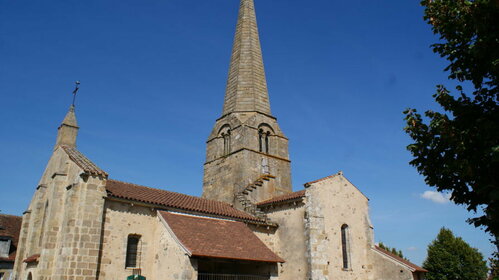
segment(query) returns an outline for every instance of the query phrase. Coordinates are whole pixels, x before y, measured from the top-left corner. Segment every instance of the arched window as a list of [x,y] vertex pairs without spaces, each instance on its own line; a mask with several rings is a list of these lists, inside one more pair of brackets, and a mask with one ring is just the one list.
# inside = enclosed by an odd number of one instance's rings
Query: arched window
[[27,277],[27,280],[32,280],[32,273],[30,272]]
[[[265,145],[264,137],[264,133],[262,129],[260,129],[259,132],[259,152],[263,152],[264,150],[264,143]],[[268,144],[268,141],[267,142]]]
[[350,248],[349,233],[349,229],[348,225],[344,224],[341,228],[341,235],[342,249],[343,265],[343,269],[350,269],[350,251],[349,246]]
[[222,134],[222,135],[224,142],[224,155],[226,155],[230,154],[231,150],[230,135],[230,130],[226,131],[228,132]]
[[227,124],[223,126],[222,127],[219,131],[219,137],[223,138],[223,155],[225,156],[231,153],[231,127]]
[[271,144],[271,140],[270,136],[274,134],[274,130],[267,124],[264,123],[259,125],[258,129],[259,145],[259,152],[269,154],[271,149],[270,150]]
[[139,267],[139,252],[140,236],[138,235],[129,235],[128,238],[127,242],[126,257],[126,262],[125,266],[128,268],[135,268]]
[[270,132],[266,132],[268,133],[265,133],[265,153],[267,153],[268,155],[269,151],[269,142]]
[[41,223],[41,227],[39,239],[39,243],[38,246],[41,246],[43,241],[44,233],[45,229],[45,225],[47,218],[47,213],[49,205],[49,203],[50,202],[46,201],[45,206]]

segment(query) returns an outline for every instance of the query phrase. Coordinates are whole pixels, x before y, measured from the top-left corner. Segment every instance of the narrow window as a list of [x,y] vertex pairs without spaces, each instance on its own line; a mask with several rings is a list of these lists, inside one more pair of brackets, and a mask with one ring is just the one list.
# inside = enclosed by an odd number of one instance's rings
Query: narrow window
[[263,130],[260,129],[259,132],[259,152],[263,152]]
[[268,131],[265,135],[265,153],[267,153],[268,155],[269,151],[269,138],[270,134]]
[[227,133],[223,133],[222,135],[224,142],[224,155],[226,155],[230,154],[231,147],[230,138],[230,131],[227,131]]
[[348,225],[344,224],[341,228],[341,235],[342,247],[343,265],[343,269],[350,269],[350,265],[349,246],[349,239],[348,241],[349,235],[348,229],[349,229]]
[[41,223],[41,229],[39,239],[39,245],[37,246],[41,246],[43,241],[44,233],[45,229],[45,225],[47,218],[47,213],[49,205],[48,200],[45,205],[44,211]]
[[32,276],[31,271],[28,275],[27,280],[32,280]]
[[226,124],[220,130],[218,136],[223,139],[223,149],[221,150],[222,156],[226,156],[226,155],[230,154],[231,150],[231,130],[230,126]]
[[126,259],[126,267],[129,268],[127,267],[133,268],[138,267],[138,261],[137,263],[138,257],[138,251],[140,239],[140,236],[136,235],[129,235],[128,238],[127,242]]

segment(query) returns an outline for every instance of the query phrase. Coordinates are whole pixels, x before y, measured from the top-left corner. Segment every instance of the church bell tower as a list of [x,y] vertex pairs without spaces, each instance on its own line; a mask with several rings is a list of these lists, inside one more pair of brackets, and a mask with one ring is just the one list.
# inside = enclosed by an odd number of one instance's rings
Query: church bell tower
[[231,59],[222,116],[217,120],[207,142],[207,149],[206,162],[204,166],[203,197],[210,199],[233,203],[238,195],[250,185],[263,178],[268,182],[258,184],[258,190],[252,198],[255,202],[266,200],[292,191],[288,147],[288,140],[280,129],[276,119],[271,112],[263,61],[253,0],[241,0],[239,13]]

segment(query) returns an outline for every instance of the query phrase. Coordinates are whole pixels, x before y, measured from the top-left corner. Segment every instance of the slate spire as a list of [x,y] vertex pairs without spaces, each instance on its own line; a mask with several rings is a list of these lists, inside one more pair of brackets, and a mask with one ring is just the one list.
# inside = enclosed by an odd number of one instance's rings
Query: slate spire
[[254,0],[241,0],[239,13],[232,53],[228,79],[223,110],[223,115],[235,112],[258,112],[270,115],[271,113],[267,86],[260,43],[257,24],[254,4]]
[[72,147],[76,147],[76,140],[79,127],[78,128],[75,112],[75,106],[71,105],[64,119],[58,129],[57,139],[55,148],[62,145]]

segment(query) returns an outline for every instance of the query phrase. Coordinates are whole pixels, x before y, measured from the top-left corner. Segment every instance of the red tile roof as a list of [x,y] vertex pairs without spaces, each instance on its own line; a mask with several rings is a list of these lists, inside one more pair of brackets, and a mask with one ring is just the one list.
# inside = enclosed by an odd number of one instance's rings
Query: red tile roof
[[11,247],[9,252],[9,256],[6,258],[0,258],[0,261],[11,262],[15,261],[17,247],[22,223],[22,217],[2,214],[0,214],[0,236],[5,237],[10,237],[12,241],[11,242]]
[[29,258],[24,259],[23,263],[24,262],[27,263],[31,263],[38,262],[40,255],[41,254],[36,254],[34,255],[27,257]]
[[409,261],[402,258],[378,246],[375,246],[375,249],[379,252],[406,265],[407,266],[411,267],[413,269],[418,272],[428,272],[426,269],[422,268],[421,267],[414,264]]
[[283,195],[275,197],[271,199],[267,200],[257,203],[257,206],[265,206],[271,204],[278,203],[295,200],[298,199],[305,197],[305,190],[300,190],[302,191],[299,191]]
[[107,177],[108,175],[106,172],[101,169],[81,153],[76,149],[71,147],[65,146],[61,146],[66,153],[67,153],[71,160],[75,163],[86,172],[92,175],[102,176]]
[[130,200],[171,208],[225,217],[258,222],[263,222],[262,220],[245,212],[236,209],[227,203],[211,200],[201,198],[173,192],[138,185],[114,180],[107,180],[106,189],[109,196],[112,197]]
[[191,256],[198,257],[220,258],[225,259],[265,262],[276,263],[285,261],[274,253],[251,231],[247,225],[241,222],[211,218],[178,214],[161,211],[159,213],[175,236]]

